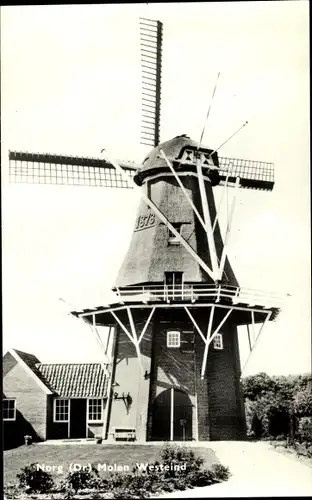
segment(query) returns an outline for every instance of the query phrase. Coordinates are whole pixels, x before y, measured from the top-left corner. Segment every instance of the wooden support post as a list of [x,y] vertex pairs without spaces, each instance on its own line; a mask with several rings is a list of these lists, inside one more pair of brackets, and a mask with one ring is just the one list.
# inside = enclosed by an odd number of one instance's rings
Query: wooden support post
[[256,340],[255,324],[254,315],[254,311],[251,311],[252,327],[252,339],[253,345],[255,344]]
[[173,441],[174,437],[174,389],[175,388],[171,387],[170,408],[170,441]]
[[212,326],[214,314],[215,306],[213,305],[211,309],[210,314],[207,332],[207,336],[205,344],[205,348],[204,352],[203,359],[201,374],[201,379],[203,379],[205,374],[207,359],[208,354],[209,342]]
[[249,324],[245,325],[247,326],[247,330],[248,338],[250,353],[252,349],[251,340],[250,333]]

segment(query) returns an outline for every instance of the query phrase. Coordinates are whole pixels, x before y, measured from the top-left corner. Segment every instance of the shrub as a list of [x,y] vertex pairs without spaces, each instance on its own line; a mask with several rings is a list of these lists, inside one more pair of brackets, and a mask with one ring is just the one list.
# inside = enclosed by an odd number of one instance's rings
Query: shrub
[[211,469],[214,476],[214,479],[220,481],[224,481],[228,480],[230,476],[230,472],[228,467],[218,463],[213,463]]
[[298,432],[300,439],[308,442],[312,442],[312,417],[301,417],[299,421],[298,430]]
[[17,478],[19,482],[19,486],[24,489],[28,490],[29,493],[33,492],[44,493],[51,491],[54,486],[54,482],[51,474],[40,469],[36,463],[33,463],[21,469],[21,472],[17,474]]
[[170,466],[175,465],[179,467],[186,465],[185,470],[173,470],[165,471],[164,477],[184,476],[188,474],[193,471],[197,471],[202,467],[204,460],[200,457],[196,457],[193,450],[185,446],[165,444],[161,451],[162,464]]
[[68,473],[65,480],[68,490],[73,489],[76,495],[79,489],[84,489],[94,487],[98,487],[99,484],[98,473],[97,469],[92,465],[91,471],[87,470],[81,470]]

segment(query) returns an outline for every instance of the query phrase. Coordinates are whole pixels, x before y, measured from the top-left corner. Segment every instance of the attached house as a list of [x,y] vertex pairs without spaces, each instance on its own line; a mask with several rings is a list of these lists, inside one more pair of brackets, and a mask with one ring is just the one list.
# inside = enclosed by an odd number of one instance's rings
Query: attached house
[[42,364],[34,355],[11,348],[3,357],[3,402],[4,444],[6,448],[23,444],[25,435],[31,435],[35,440],[103,437],[105,431],[107,391],[107,377],[106,366],[100,363],[50,364]]

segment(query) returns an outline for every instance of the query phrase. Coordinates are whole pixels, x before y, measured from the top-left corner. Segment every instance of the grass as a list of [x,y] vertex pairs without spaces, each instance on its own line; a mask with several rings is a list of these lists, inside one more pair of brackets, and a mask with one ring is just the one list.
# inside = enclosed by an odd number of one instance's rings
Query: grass
[[[128,465],[131,469],[137,463],[153,462],[160,459],[161,446],[157,445],[140,445],[136,444],[130,445],[105,445],[86,444],[56,445],[46,445],[34,444],[30,446],[23,446],[10,450],[4,451],[4,484],[17,481],[16,476],[20,469],[32,463],[39,463],[40,465],[60,467],[60,473],[56,472],[52,472],[54,481],[58,482],[64,479],[69,469],[69,465],[73,463],[82,465],[104,463],[108,465]],[[220,463],[213,451],[204,447],[196,447],[192,446],[194,453],[204,459],[204,466],[210,468],[213,463]],[[104,471],[99,474],[105,474]]]

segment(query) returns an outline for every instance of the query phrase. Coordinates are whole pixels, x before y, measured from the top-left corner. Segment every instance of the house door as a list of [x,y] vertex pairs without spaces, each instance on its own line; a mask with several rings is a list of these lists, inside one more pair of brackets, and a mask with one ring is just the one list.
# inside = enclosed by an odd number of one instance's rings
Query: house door
[[70,438],[85,438],[87,433],[86,428],[86,399],[70,399]]
[[192,404],[188,395],[183,391],[172,388],[164,391],[158,395],[154,402],[152,412],[152,440],[173,441],[177,441],[192,440]]

